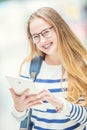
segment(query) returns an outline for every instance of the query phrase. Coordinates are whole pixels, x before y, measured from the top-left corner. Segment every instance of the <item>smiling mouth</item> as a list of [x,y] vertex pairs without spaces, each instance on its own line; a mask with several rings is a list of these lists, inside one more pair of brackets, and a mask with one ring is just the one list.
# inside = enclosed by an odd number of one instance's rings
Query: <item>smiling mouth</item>
[[50,43],[43,46],[44,49],[49,49],[47,48],[51,47],[52,43],[53,42]]

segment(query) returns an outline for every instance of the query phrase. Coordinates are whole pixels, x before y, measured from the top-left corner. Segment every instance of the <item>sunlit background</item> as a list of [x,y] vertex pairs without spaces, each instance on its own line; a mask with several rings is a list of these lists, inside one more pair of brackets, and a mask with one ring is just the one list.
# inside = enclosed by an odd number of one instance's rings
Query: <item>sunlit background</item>
[[18,122],[12,117],[11,112],[11,108],[13,104],[13,103],[9,90],[9,86],[8,82],[5,77],[7,75],[18,75],[18,72],[20,64],[25,56],[29,53],[28,40],[27,41],[26,29],[27,21],[30,14],[38,8],[44,6],[49,6],[57,9],[58,11],[69,25],[71,28],[79,38],[84,46],[87,47],[87,0],[4,0],[0,0],[0,130],[19,130],[19,122]]

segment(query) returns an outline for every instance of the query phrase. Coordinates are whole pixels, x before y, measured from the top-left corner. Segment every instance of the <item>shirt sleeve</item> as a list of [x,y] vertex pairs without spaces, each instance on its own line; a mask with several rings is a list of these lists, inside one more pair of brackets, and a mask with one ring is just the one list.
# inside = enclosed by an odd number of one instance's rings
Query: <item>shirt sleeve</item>
[[71,120],[75,120],[74,121],[84,125],[87,125],[87,108],[83,106],[80,106],[76,104],[71,103],[64,99],[62,99],[64,103],[64,106],[61,112],[61,114],[62,114],[71,119]]
[[29,109],[25,110],[22,112],[17,111],[13,106],[12,111],[13,112],[11,112],[13,116],[16,120],[21,121],[25,119],[28,115],[29,111]]

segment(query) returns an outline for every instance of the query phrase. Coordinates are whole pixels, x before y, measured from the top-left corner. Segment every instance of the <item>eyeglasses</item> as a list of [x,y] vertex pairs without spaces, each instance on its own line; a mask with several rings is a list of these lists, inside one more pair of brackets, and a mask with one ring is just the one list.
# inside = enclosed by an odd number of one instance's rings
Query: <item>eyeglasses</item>
[[31,35],[32,42],[35,44],[38,44],[39,43],[41,39],[40,35],[41,35],[45,38],[50,38],[52,35],[52,30],[50,30],[54,27],[52,26],[50,27],[45,29],[41,32],[40,33]]

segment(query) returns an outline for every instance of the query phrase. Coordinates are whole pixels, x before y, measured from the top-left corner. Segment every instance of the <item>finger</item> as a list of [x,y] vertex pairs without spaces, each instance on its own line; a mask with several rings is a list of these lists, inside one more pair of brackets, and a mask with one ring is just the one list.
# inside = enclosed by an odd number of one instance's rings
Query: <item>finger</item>
[[29,88],[27,89],[22,93],[21,97],[22,99],[26,98],[29,94]]
[[15,89],[11,88],[9,89],[14,100],[17,96],[17,95],[14,90]]
[[44,91],[39,92],[39,97],[42,98],[40,97],[45,97],[49,95],[49,92],[46,90],[42,90]]
[[47,89],[43,89],[39,91],[39,94],[46,93],[50,91]]
[[41,102],[33,102],[32,104],[32,102],[26,105],[30,108],[31,107],[33,107],[37,105],[41,105],[43,103]]
[[38,94],[34,94],[27,96],[25,99],[25,103],[27,103],[31,102],[35,100],[42,100],[36,97],[38,97]]

